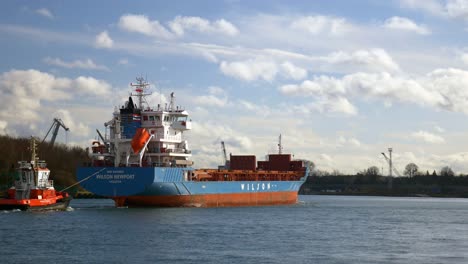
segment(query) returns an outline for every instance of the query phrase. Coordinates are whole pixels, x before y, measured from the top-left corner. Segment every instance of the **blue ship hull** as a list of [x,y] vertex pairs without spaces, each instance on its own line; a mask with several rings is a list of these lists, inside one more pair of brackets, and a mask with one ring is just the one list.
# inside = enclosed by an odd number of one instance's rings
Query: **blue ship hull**
[[306,175],[298,181],[192,181],[185,179],[184,172],[193,170],[188,168],[158,167],[151,168],[137,167],[112,167],[108,168],[98,167],[84,167],[77,170],[77,180],[82,181],[81,186],[92,193],[103,196],[113,198],[118,206],[200,206],[204,207],[219,206],[234,206],[280,204],[288,204],[297,202],[297,192],[306,179]]

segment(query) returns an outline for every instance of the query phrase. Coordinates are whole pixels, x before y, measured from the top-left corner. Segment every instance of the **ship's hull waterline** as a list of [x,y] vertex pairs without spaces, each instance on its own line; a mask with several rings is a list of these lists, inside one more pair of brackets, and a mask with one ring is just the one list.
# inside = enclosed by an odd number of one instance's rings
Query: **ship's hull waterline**
[[297,192],[304,181],[189,181],[184,178],[184,172],[188,168],[103,168],[79,168],[78,173],[78,181],[93,175],[82,184],[84,188],[95,194],[114,199],[116,206],[143,207],[149,206],[164,207],[212,207],[245,206],[280,205],[297,203]]

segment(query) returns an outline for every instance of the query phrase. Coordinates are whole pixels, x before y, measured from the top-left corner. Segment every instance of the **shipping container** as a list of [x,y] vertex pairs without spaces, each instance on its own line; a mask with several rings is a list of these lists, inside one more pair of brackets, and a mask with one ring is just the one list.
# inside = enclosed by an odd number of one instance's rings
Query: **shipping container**
[[290,169],[291,155],[289,154],[271,154],[267,157],[269,157],[269,166],[270,170],[281,171],[287,171]]
[[295,160],[290,162],[290,170],[295,171],[301,170],[304,166],[304,165],[303,161],[299,160]]
[[258,161],[257,164],[258,170],[270,170],[269,167],[269,161]]
[[255,170],[256,168],[256,156],[254,155],[230,155],[230,169],[233,170]]

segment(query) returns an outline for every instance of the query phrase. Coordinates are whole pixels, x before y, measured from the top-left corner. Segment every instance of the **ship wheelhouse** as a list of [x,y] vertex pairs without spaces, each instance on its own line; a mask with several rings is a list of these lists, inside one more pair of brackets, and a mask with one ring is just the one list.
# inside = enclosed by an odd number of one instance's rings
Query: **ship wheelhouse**
[[[137,83],[130,85],[135,88],[125,105],[115,110],[113,115],[113,119],[105,123],[106,129],[105,137],[101,136],[101,138],[104,142],[105,150],[99,152],[93,151],[90,155],[93,160],[93,166],[108,166],[110,162],[103,162],[98,160],[112,160],[113,166],[134,166],[151,167],[170,166],[185,167],[190,166],[194,163],[190,160],[191,154],[188,143],[184,138],[184,132],[191,129],[192,127],[188,112],[181,107],[176,106],[174,93],[171,93],[170,102],[163,107],[160,104],[153,108],[146,103],[145,96],[150,95],[144,91],[150,86],[143,78],[137,78]],[[132,143],[142,130],[149,135],[143,144],[143,148],[137,151],[132,147]],[[134,103],[133,97],[136,97],[136,103]]]

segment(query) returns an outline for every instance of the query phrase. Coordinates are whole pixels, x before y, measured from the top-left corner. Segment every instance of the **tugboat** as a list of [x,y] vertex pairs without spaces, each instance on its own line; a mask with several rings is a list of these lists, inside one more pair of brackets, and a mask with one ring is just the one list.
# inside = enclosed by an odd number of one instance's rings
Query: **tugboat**
[[45,161],[41,161],[36,155],[37,145],[34,137],[31,137],[31,141],[30,145],[32,154],[31,161],[18,161],[19,167],[18,167],[14,185],[7,192],[7,197],[3,199],[0,199],[0,210],[9,210],[16,209],[33,211],[38,210],[65,210],[68,206],[71,200],[71,196],[65,192],[60,192],[55,190],[53,184],[53,180],[49,180],[50,172]]

